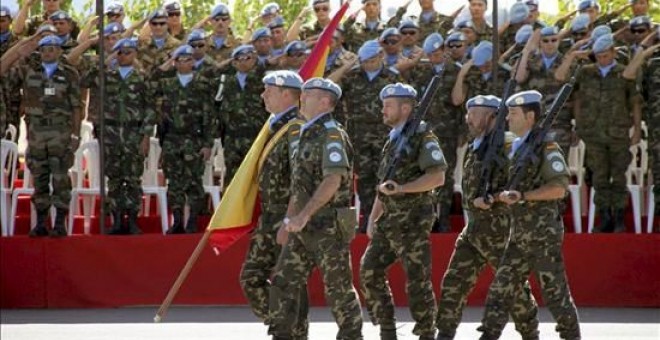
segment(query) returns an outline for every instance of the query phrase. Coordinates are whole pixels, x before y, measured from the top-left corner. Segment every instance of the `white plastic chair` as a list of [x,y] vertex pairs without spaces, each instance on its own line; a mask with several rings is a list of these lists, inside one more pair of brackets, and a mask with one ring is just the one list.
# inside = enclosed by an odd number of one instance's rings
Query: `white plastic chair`
[[[210,160],[206,162],[205,169],[202,180],[203,182],[205,192],[209,194],[211,197],[214,210],[216,209],[220,201],[220,194],[223,189],[224,176],[226,171],[224,160],[224,154],[222,144],[220,139],[215,139]],[[217,172],[220,178],[220,184],[216,185],[214,182],[214,177]]]
[[[76,152],[73,171],[76,174],[74,183],[71,193],[71,203],[69,213],[68,230],[68,234],[72,235],[74,218],[79,213],[79,197],[83,196],[84,234],[90,234],[91,215],[94,211],[95,205],[95,196],[100,196],[100,171],[99,167],[100,161],[100,152],[97,139],[82,143]],[[85,180],[88,180],[88,186],[85,186]]]
[[5,132],[5,138],[13,142],[16,142],[17,136],[17,127],[11,124],[8,124],[8,126]]
[[[456,163],[453,175],[454,183],[453,191],[461,194],[461,198],[463,195],[462,187],[463,167],[464,161],[468,146],[468,143],[466,143],[462,146],[459,146],[456,151],[457,152]],[[465,209],[463,209],[464,223],[466,226],[468,222],[468,217],[467,213]]]
[[159,212],[160,214],[162,231],[164,235],[168,229],[168,222],[169,218],[167,200],[167,187],[160,184],[158,180],[159,173],[158,162],[161,152],[162,151],[157,138],[151,137],[148,157],[145,161],[145,166],[142,178],[142,191],[145,196],[144,215],[149,217],[150,211],[150,196],[153,195],[157,196]]
[[581,139],[576,146],[572,146],[569,151],[568,158],[568,165],[571,176],[575,176],[577,179],[577,184],[569,184],[568,188],[571,200],[574,229],[576,233],[582,233],[583,192],[585,187],[584,184],[584,177],[585,171],[584,167],[585,149],[585,144]]
[[85,120],[81,122],[80,133],[80,144],[84,144],[85,143],[93,140],[94,139],[93,134],[94,127],[92,123],[86,120]]
[[[32,196],[35,190],[32,184],[32,178],[31,173],[28,167],[26,166],[23,172],[23,184],[21,188],[14,188],[12,194],[11,209],[11,213],[9,220],[8,236],[13,236],[15,229],[16,216],[18,201],[18,197],[21,195],[27,195]],[[36,224],[36,211],[34,206],[31,202],[31,220],[30,229],[34,228]],[[51,225],[54,225],[56,210],[54,207],[51,207],[50,212]],[[51,188],[52,191],[52,185]]]
[[0,179],[0,216],[1,232],[2,236],[9,236],[9,212],[11,210],[10,201],[17,173],[18,145],[12,141],[8,140],[2,140],[1,142],[0,169],[3,171]]
[[648,204],[647,209],[648,213],[647,218],[648,218],[647,225],[647,233],[650,233],[649,234],[653,232],[653,224],[655,216],[655,198],[653,190],[654,190],[654,185],[650,185],[648,189],[649,190],[648,195]]

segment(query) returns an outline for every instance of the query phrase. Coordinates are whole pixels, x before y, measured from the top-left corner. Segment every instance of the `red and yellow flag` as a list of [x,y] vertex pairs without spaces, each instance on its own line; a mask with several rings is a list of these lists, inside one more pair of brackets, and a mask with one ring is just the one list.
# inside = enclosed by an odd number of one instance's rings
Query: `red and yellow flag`
[[[221,252],[229,248],[239,239],[251,231],[257,223],[259,217],[258,190],[258,177],[260,169],[260,160],[264,159],[270,151],[270,147],[284,134],[276,134],[269,142],[269,122],[267,121],[260,131],[239,168],[224,191],[223,196],[209,223],[207,230],[211,232],[210,242],[217,252]],[[345,2],[321,34],[310,55],[299,71],[300,76],[305,80],[315,77],[323,77],[327,59],[333,35],[350,4]]]

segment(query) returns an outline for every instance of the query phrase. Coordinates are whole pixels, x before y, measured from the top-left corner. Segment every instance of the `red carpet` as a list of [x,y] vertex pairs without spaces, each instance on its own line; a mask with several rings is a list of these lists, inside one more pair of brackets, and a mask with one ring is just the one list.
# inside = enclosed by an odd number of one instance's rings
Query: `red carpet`
[[[60,240],[46,239],[30,239],[24,236],[0,239],[0,308],[112,307],[160,304],[201,235],[162,236],[154,234],[141,236],[75,236]],[[564,249],[567,271],[573,295],[578,306],[619,307],[660,307],[660,235],[611,234],[607,235],[567,234]],[[175,304],[212,305],[246,304],[238,283],[238,276],[249,239],[244,237],[232,248],[217,257],[209,247],[203,254],[175,300]],[[457,234],[433,235],[433,280],[437,291]],[[398,305],[406,305],[405,281],[401,267],[396,264],[390,272],[392,290]],[[481,278],[469,301],[473,306],[483,303],[492,274],[488,272]],[[310,295],[313,305],[324,304],[323,291],[317,272],[310,283]],[[368,240],[361,234],[353,243],[353,265],[355,273]]]

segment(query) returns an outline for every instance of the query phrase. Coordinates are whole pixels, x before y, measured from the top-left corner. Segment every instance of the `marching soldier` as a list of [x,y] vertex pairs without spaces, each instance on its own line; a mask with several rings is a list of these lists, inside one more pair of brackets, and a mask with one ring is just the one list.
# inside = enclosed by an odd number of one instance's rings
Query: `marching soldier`
[[346,133],[338,122],[332,118],[332,112],[343,92],[337,84],[322,78],[312,78],[302,85],[301,112],[307,122],[300,128],[299,143],[293,156],[293,168],[291,182],[291,198],[283,225],[289,233],[287,242],[279,258],[272,282],[270,306],[270,334],[274,335],[275,340],[291,338],[290,328],[296,317],[293,307],[300,287],[305,283],[313,267],[319,267],[326,290],[326,296],[339,329],[336,339],[362,340],[362,320],[360,304],[353,283],[349,245],[354,236],[356,223],[355,209],[350,208],[352,179],[352,148]]
[[[463,309],[469,296],[486,264],[496,269],[505,250],[510,233],[509,210],[506,205],[497,200],[497,193],[505,189],[508,171],[505,163],[494,172],[490,182],[493,196],[488,204],[479,194],[483,163],[480,155],[485,145],[484,140],[492,131],[500,102],[500,98],[490,95],[486,96],[480,95],[467,100],[466,106],[468,111],[466,119],[470,134],[474,138],[468,149],[463,167],[463,206],[468,215],[468,223],[463,229],[456,242],[454,250],[441,284],[441,298],[438,303],[438,315],[436,321],[438,332],[437,340],[448,340],[453,339],[461,319]],[[514,306],[511,310],[511,315],[517,329],[526,340],[539,338],[537,313],[538,309],[527,281],[511,295]],[[505,159],[511,146],[513,136],[507,134],[505,148],[496,151],[499,156]]]
[[373,323],[380,326],[380,339],[389,340],[397,339],[393,300],[390,292],[386,271],[397,259],[401,259],[407,278],[407,290],[411,314],[416,323],[412,333],[425,340],[433,340],[435,335],[434,321],[435,315],[435,300],[431,278],[431,255],[429,238],[433,222],[433,208],[434,202],[432,190],[443,185],[447,165],[437,139],[427,124],[423,122],[407,142],[409,147],[404,152],[393,177],[386,179],[386,173],[405,125],[415,108],[417,99],[417,91],[409,85],[398,83],[385,86],[380,93],[384,123],[392,128],[383,150],[378,173],[379,187],[369,218],[367,233],[371,240],[361,261],[360,278],[362,289],[369,314]]
[[185,226],[185,233],[193,233],[197,231],[197,216],[203,207],[205,194],[202,182],[204,164],[210,157],[213,144],[213,128],[212,124],[213,104],[213,88],[209,79],[194,71],[193,48],[188,45],[182,45],[173,52],[173,59],[177,73],[171,77],[156,75],[157,83],[155,92],[156,106],[159,115],[162,144],[163,170],[168,182],[168,203],[173,215],[173,223],[167,234],[184,233],[183,210],[187,200],[190,210],[189,218]]
[[[270,140],[264,152],[268,152],[259,175],[259,186],[261,214],[258,226],[252,234],[248,252],[240,274],[240,281],[244,294],[248,300],[253,311],[257,317],[269,324],[269,314],[270,279],[281,250],[281,246],[286,243],[287,234],[281,222],[285,217],[290,196],[290,185],[292,169],[291,163],[300,130],[301,121],[297,118],[299,114],[298,104],[303,81],[297,73],[292,71],[275,71],[264,77],[265,90],[262,94],[266,108],[271,113],[270,122]],[[297,288],[299,293],[292,302],[297,303],[298,317],[292,326],[291,339],[307,339],[308,325],[307,315],[308,307],[306,285]]]

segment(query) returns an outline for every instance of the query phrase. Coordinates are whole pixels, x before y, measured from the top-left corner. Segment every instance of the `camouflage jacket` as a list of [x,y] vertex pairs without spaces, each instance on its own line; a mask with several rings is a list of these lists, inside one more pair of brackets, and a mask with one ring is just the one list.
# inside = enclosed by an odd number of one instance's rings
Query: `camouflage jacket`
[[[429,124],[433,131],[437,136],[442,138],[451,137],[456,137],[465,132],[464,115],[464,111],[462,107],[453,105],[451,95],[456,79],[461,67],[460,63],[455,63],[445,62],[445,67],[441,72],[441,85],[432,101],[429,110],[425,119]],[[436,71],[433,65],[426,60],[422,60],[410,73],[410,84],[417,89],[420,99],[423,94],[432,77],[436,75]]]
[[495,84],[492,80],[492,76],[486,80],[482,77],[482,74],[478,68],[472,67],[468,72],[464,79],[464,83],[467,87],[467,94],[466,98],[471,98],[478,95],[493,95],[501,97],[504,87],[505,82],[510,78],[510,72],[502,67],[497,68],[499,72],[498,77],[498,84]]
[[628,143],[629,139],[629,129],[633,126],[632,113],[633,102],[641,99],[635,81],[623,78],[622,73],[625,68],[622,64],[616,64],[605,77],[602,77],[596,63],[583,66],[578,75],[574,90],[575,94],[577,109],[575,113],[576,123],[576,130],[579,136],[587,142],[587,140],[595,140]]
[[169,35],[166,36],[163,48],[159,49],[150,37],[146,40],[138,40],[138,58],[141,64],[147,72],[151,72],[153,68],[159,66],[169,59],[169,54],[181,44],[180,41]]
[[213,89],[210,85],[210,81],[199,73],[195,73],[192,80],[186,87],[182,86],[177,76],[169,77],[159,77],[154,90],[155,105],[162,135],[169,139],[178,136],[199,141],[201,145],[209,148],[213,147],[213,135],[214,127],[212,118],[213,114]]
[[341,110],[337,118],[339,122],[347,124],[349,131],[349,135],[356,140],[358,131],[365,128],[380,136],[386,136],[388,128],[382,123],[381,104],[378,98],[380,92],[384,86],[401,81],[400,75],[396,72],[384,67],[378,75],[373,80],[369,81],[367,74],[357,65],[343,77],[341,82],[342,89],[344,94],[341,99]]
[[314,21],[314,22],[303,25],[300,30],[300,40],[304,41],[309,38],[315,36],[320,35],[324,28],[325,27],[320,25],[317,21]]
[[[320,209],[326,211],[330,208],[346,208],[350,206],[352,196],[353,174],[352,164],[353,152],[349,138],[339,123],[334,120],[331,113],[321,115],[307,127],[301,130],[298,146],[293,156],[293,169],[291,183],[293,202],[297,212],[301,211],[312,196],[323,180],[326,175],[337,174],[342,176],[340,187],[328,204]],[[317,213],[310,220],[311,225],[322,218],[322,214]]]
[[[443,171],[447,170],[447,164],[436,136],[429,128],[426,123],[422,122],[417,131],[408,141],[408,146],[402,154],[394,174],[392,180],[401,185],[415,180],[423,176],[428,170],[436,168]],[[384,209],[388,214],[403,210],[408,210],[412,205],[429,204],[433,204],[433,198],[432,191],[425,192],[388,196],[379,194],[379,198],[384,205]],[[383,148],[377,176],[380,184],[384,182],[388,179],[385,178],[388,165],[394,155],[396,143],[388,139]]]
[[[475,42],[475,45],[482,41],[492,41],[493,33],[493,27],[485,21],[484,22],[484,26],[480,28],[476,26],[474,28],[476,32],[477,36],[477,38]],[[501,53],[503,52],[502,50]]]
[[[154,94],[148,83],[146,75],[139,69],[135,69],[123,80],[118,70],[108,69],[105,74],[104,123],[111,126],[120,126],[138,130],[145,135],[152,135],[156,119],[156,114],[154,110]],[[90,112],[92,123],[97,124],[98,117],[94,114],[99,104],[98,87],[100,76],[97,68],[93,68],[82,78],[81,87],[90,89]]]
[[[554,75],[556,71],[562,63],[563,57],[562,53],[557,53],[555,58],[550,67],[546,68],[541,54],[530,55],[528,62],[528,78],[526,82],[521,84],[522,90],[536,90],[543,94],[544,105],[545,109],[549,108],[564,83],[557,81]],[[570,127],[573,116],[572,109],[573,101],[569,100],[557,116],[554,124],[555,126]]]
[[78,72],[73,68],[59,61],[56,69],[50,78],[46,78],[44,74],[45,70],[41,64],[35,65],[29,63],[13,69],[13,74],[10,76],[17,80],[23,90],[23,103],[25,110],[26,118],[32,122],[36,122],[35,118],[51,120],[48,125],[65,125],[70,123],[75,109],[81,109],[81,96]]
[[381,21],[373,30],[368,28],[366,22],[356,22],[356,17],[350,17],[343,23],[345,31],[344,35],[346,48],[351,51],[356,53],[365,42],[369,40],[378,39],[383,31],[387,28],[386,24]]
[[[434,10],[431,19],[427,22],[420,17],[416,19],[420,29],[419,41],[423,41],[429,35],[436,32],[441,34],[444,38],[453,27],[454,17],[444,15]],[[388,20],[387,25],[390,27],[398,27],[400,23],[407,11],[406,7],[400,7],[394,16]]]
[[[235,72],[224,74],[225,78],[223,86],[222,101],[220,105],[219,118],[220,130],[225,139],[230,139],[236,136],[240,136],[252,140],[256,137],[268,116],[263,105],[263,102],[260,96],[264,89],[262,81],[263,74],[258,67],[256,69],[248,73],[244,89],[241,88]],[[213,88],[214,93],[218,88]]]
[[0,57],[2,57],[7,51],[10,48],[19,41],[19,38],[11,31],[9,31],[5,41],[0,42]]
[[343,48],[341,50],[335,54],[329,53],[326,65],[325,72],[326,77],[338,69],[345,64],[347,58],[351,58],[350,57],[356,54]]
[[[263,167],[259,174],[259,188],[262,210],[265,211],[285,213],[290,199],[290,189],[292,169],[291,159],[293,151],[297,144],[301,123],[295,123],[288,127],[288,132],[283,135],[265,159]],[[271,137],[289,122],[297,118],[298,112],[298,108],[294,107],[283,114],[276,122],[272,123],[271,132]]]
[[[24,32],[24,35],[29,37],[35,34],[40,26],[45,23],[49,21],[49,16],[54,13],[49,14],[44,12],[43,14],[39,15],[34,15],[27,19]],[[70,34],[73,39],[77,39],[78,35],[80,32],[80,28],[78,24],[75,20],[71,20],[72,25]]]
[[212,34],[208,39],[209,48],[207,52],[208,55],[217,62],[221,62],[231,57],[232,51],[237,47],[241,45],[241,41],[239,39],[235,38],[233,34],[228,34],[225,39],[222,46],[217,46],[216,41],[214,40]]
[[176,39],[180,41],[181,42],[185,42],[187,41],[187,37],[189,33],[189,30],[184,27],[183,26],[181,30],[178,34],[174,35],[171,34],[171,29],[168,28],[168,33]]
[[643,73],[642,85],[643,95],[646,103],[644,111],[645,115],[645,120],[649,129],[649,135],[653,137],[656,140],[660,140],[660,56],[657,56],[649,60],[644,69]]

